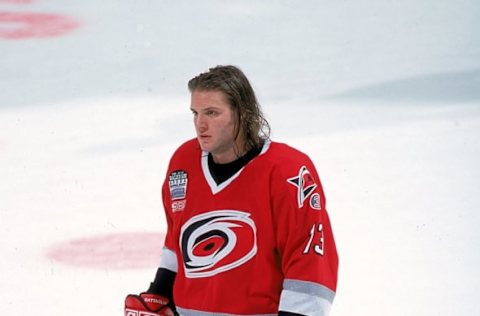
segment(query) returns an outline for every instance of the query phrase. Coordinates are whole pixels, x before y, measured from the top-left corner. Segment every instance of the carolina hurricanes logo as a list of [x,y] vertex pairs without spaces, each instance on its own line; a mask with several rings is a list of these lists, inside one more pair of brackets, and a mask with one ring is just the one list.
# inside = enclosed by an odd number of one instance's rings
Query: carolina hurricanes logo
[[182,226],[180,238],[180,247],[182,251],[186,276],[192,278],[208,277],[237,267],[243,264],[252,258],[257,253],[256,236],[256,227],[249,213],[232,210],[220,210],[198,215],[193,217]]
[[287,179],[287,182],[297,187],[297,200],[299,208],[303,207],[304,202],[315,189],[317,186],[312,176],[306,167],[302,166],[299,171],[298,175],[294,177]]

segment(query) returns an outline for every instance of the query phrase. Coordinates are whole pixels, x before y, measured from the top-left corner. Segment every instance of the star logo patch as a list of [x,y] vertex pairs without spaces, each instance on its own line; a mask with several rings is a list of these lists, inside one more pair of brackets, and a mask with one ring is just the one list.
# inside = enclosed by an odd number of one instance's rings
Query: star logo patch
[[304,201],[310,196],[317,186],[313,178],[313,177],[305,166],[302,166],[299,171],[298,175],[287,179],[287,182],[297,187],[297,201],[299,208],[303,207]]

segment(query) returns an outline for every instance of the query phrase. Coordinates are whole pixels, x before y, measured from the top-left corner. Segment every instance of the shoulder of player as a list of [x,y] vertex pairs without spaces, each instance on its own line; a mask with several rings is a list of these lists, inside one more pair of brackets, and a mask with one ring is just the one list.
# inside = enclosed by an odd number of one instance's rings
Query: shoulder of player
[[305,167],[309,170],[314,171],[315,167],[308,155],[299,150],[284,143],[271,142],[269,148],[264,154],[263,166],[264,170],[269,170],[281,178],[287,179],[299,173],[302,168]]
[[201,149],[199,145],[198,140],[195,138],[191,138],[193,139],[188,140],[179,146],[174,152],[171,159],[183,157],[190,158],[193,156],[191,155],[199,154],[201,153]]
[[273,164],[283,168],[290,166],[296,168],[296,166],[308,163],[310,165],[311,161],[308,155],[299,150],[284,143],[274,142],[272,141],[267,152],[265,152],[267,159]]

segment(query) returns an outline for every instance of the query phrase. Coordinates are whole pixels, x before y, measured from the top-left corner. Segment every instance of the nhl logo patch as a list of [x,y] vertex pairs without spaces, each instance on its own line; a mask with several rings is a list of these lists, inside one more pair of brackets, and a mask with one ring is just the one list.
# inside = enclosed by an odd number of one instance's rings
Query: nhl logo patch
[[172,200],[178,200],[185,199],[186,195],[187,185],[188,181],[188,177],[187,173],[183,170],[177,170],[172,172],[169,176],[169,183],[170,195]]

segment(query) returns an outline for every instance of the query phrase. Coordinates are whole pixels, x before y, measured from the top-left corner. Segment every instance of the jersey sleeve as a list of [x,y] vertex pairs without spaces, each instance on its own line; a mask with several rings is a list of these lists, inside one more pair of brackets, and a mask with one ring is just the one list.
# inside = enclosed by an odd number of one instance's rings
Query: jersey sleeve
[[284,168],[278,168],[271,183],[274,225],[276,233],[276,242],[284,278],[279,307],[280,311],[306,315],[328,315],[332,303],[335,296],[337,281],[338,258],[332,230],[326,207],[325,198],[321,183],[314,166],[308,157],[301,156],[300,159],[294,159],[282,164]]
[[167,224],[167,230],[164,245],[162,252],[160,264],[160,268],[166,269],[176,273],[178,272],[178,265],[177,256],[175,250],[175,241],[172,215],[171,208],[171,202],[169,186],[168,181],[168,174],[162,186],[162,196],[163,204],[165,212],[165,216]]
[[165,212],[165,216],[167,223],[167,231],[165,239],[165,244],[163,248],[158,269],[157,270],[154,281],[150,285],[146,293],[151,293],[164,296],[169,300],[169,306],[172,310],[176,310],[173,294],[173,287],[178,269],[177,257],[173,246],[174,239],[172,234],[173,230],[173,223],[170,208],[167,206],[172,204],[169,202],[170,198],[169,194],[168,175],[167,176],[162,187],[162,198]]

